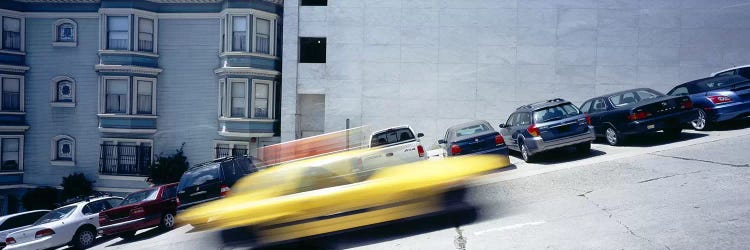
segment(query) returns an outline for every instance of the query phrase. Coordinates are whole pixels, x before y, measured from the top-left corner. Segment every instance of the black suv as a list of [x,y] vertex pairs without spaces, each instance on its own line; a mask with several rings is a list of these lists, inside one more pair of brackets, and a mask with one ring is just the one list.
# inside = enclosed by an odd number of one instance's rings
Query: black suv
[[222,198],[228,194],[232,185],[241,178],[246,175],[258,171],[253,161],[252,157],[244,156],[234,156],[230,157],[221,158],[208,162],[198,164],[188,169],[182,176],[178,185],[177,201],[178,205],[177,210],[183,210],[192,206],[203,203]]

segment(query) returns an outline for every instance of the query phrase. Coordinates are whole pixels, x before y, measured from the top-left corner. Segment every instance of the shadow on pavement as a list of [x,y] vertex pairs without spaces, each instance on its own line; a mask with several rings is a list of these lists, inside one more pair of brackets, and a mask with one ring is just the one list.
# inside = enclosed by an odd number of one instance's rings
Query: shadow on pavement
[[[156,228],[148,229],[147,231],[141,232],[133,236],[133,238],[125,240],[127,239],[118,238],[121,240],[114,242],[114,243],[107,246],[108,247],[116,246],[126,244],[132,243],[140,241],[147,240],[160,235],[169,231],[166,231],[158,227],[154,227]],[[111,239],[113,238],[117,238],[119,237],[113,236],[109,238]]]
[[[686,141],[703,137],[708,136],[707,134],[702,133],[698,133],[694,131],[690,130],[684,130],[679,138],[672,138],[665,136],[663,132],[656,132],[636,135],[628,137],[626,141],[623,142],[622,146],[631,147],[646,147],[657,146],[665,144],[677,142]],[[599,142],[605,144],[607,143],[600,139]]]
[[[605,152],[594,149],[591,149],[589,153],[579,153],[573,148],[569,148],[565,148],[555,149],[538,153],[533,156],[532,163],[537,164],[548,165],[566,162],[579,160],[607,154]],[[522,157],[520,153],[515,151],[510,151],[510,155],[521,160],[522,162]]]
[[714,127],[710,128],[709,131],[726,131],[743,129],[748,128],[750,127],[750,117],[744,117],[744,118],[733,120],[728,121],[720,123],[714,125]]

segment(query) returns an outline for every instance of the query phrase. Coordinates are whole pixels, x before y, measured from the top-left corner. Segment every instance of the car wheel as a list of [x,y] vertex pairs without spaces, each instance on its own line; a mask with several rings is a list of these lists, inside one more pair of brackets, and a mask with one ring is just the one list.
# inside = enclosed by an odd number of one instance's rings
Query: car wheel
[[167,230],[172,229],[175,225],[175,219],[174,214],[170,213],[167,213],[162,216],[160,227]]
[[706,113],[702,109],[698,109],[698,117],[694,120],[690,122],[690,124],[695,130],[704,131],[702,130],[707,130],[709,128],[708,123],[706,119]]
[[136,231],[130,231],[128,232],[124,232],[119,234],[118,236],[123,239],[128,240],[133,239],[135,235]]
[[682,128],[670,128],[668,129],[664,129],[665,136],[669,138],[678,138],[681,136]]
[[78,249],[86,249],[92,246],[93,246],[96,237],[96,233],[93,229],[83,228],[78,230],[74,236],[73,242],[73,246]]
[[527,162],[527,163],[532,161],[532,158],[530,153],[529,152],[528,147],[524,144],[520,144],[520,147],[521,155],[524,161]]
[[605,132],[606,140],[609,145],[614,146],[620,145],[622,142],[622,136],[612,127],[608,127]]
[[591,142],[586,142],[584,143],[578,144],[576,147],[576,151],[581,154],[591,153],[590,152],[591,146]]

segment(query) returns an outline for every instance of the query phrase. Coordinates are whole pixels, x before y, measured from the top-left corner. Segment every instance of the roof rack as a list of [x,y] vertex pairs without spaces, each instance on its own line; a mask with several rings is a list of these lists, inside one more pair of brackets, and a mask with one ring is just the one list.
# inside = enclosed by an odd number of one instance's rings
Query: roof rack
[[563,102],[567,101],[561,98],[553,98],[555,99],[551,99],[544,101],[540,101],[525,105],[521,106],[515,110],[528,109],[532,109],[534,105],[538,105],[542,104],[559,102]]
[[192,170],[200,168],[205,167],[214,163],[219,163],[231,160],[244,158],[248,158],[252,159],[253,157],[249,155],[245,154],[246,155],[228,156],[222,157],[209,161],[196,164],[188,168],[187,170]]
[[71,198],[68,199],[62,202],[56,203],[57,206],[60,207],[80,202],[84,201],[88,202],[92,199],[103,197],[109,197],[113,196],[109,193],[97,191],[94,191],[91,195],[87,196],[79,196]]

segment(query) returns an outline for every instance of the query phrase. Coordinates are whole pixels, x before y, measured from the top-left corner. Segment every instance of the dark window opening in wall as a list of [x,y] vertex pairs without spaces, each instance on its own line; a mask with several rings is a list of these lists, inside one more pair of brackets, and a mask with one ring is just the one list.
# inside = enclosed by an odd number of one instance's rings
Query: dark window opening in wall
[[300,6],[327,6],[327,0],[301,0]]
[[326,38],[318,38],[300,37],[300,56],[299,63],[326,63]]

